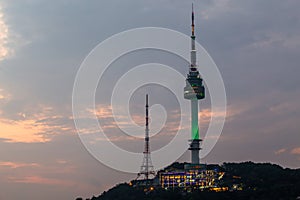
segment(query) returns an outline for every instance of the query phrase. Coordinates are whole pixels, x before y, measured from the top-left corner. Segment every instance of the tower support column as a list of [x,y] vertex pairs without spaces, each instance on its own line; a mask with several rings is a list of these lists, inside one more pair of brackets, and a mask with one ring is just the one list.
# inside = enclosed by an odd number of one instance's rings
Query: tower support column
[[191,141],[189,150],[191,150],[191,163],[196,165],[200,164],[200,161],[199,152],[201,148],[200,149],[200,144],[201,140],[199,139],[195,139],[193,140],[189,140]]

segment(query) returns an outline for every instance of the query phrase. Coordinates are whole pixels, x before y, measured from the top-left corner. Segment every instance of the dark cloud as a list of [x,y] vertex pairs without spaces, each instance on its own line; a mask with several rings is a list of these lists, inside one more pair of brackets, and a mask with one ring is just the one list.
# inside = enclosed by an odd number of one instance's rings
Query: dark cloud
[[[0,61],[0,88],[9,94],[9,99],[0,101],[0,119],[7,119],[22,122],[24,118],[32,120],[38,125],[53,128],[39,134],[51,139],[42,143],[30,143],[14,142],[0,137],[0,162],[21,164],[22,167],[13,170],[0,165],[0,198],[13,199],[25,198],[29,199],[48,198],[67,199],[83,196],[88,197],[99,193],[117,183],[135,178],[135,175],[121,173],[108,168],[91,157],[80,142],[72,120],[71,97],[73,84],[77,70],[85,57],[97,44],[113,34],[132,28],[148,26],[156,26],[170,28],[188,34],[190,30],[190,10],[192,1],[168,0],[161,0],[153,2],[133,0],[127,1],[104,1],[58,0],[54,1],[28,0],[21,1],[5,0],[3,6],[4,18],[9,28],[18,38],[13,57],[8,60]],[[292,0],[283,1],[277,0],[262,1],[218,0],[212,1],[207,0],[195,2],[197,40],[207,49],[219,67],[224,79],[228,98],[229,116],[221,137],[214,149],[203,161],[218,163],[225,161],[241,161],[250,160],[264,162],[271,161],[287,167],[299,167],[299,129],[297,121],[300,117],[300,110],[298,100],[300,96],[299,85],[300,21],[299,12],[300,2]],[[165,53],[145,51],[131,54],[126,58],[121,58],[113,64],[104,80],[112,83],[132,66],[155,60],[167,64],[184,73],[186,62]],[[145,91],[141,88],[131,103],[131,114],[140,120],[139,112],[144,106],[143,96]],[[152,102],[166,103],[170,112],[176,110],[177,104],[164,97],[159,90],[155,90],[150,98]],[[137,152],[143,144],[134,145],[134,141],[119,141],[120,146]],[[102,93],[97,93],[96,100],[100,103],[108,103],[111,86]],[[154,148],[159,147],[170,139],[166,136],[152,139]],[[205,99],[201,106],[207,110],[210,105],[210,99]],[[190,158],[187,152],[179,159],[185,161]],[[27,167],[28,163],[37,163],[38,167]],[[116,70],[118,65],[122,65],[122,70]],[[45,182],[48,184],[38,184],[34,182]]]

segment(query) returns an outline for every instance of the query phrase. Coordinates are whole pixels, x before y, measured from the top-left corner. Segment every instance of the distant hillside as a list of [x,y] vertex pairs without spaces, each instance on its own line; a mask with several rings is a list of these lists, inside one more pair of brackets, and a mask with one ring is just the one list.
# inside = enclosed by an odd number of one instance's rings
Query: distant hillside
[[[188,193],[178,189],[178,190],[167,191],[158,187],[153,190],[145,190],[145,188],[139,187],[133,187],[126,183],[120,184],[105,192],[98,197],[91,198],[91,200],[134,200],[149,199],[158,200],[179,199],[183,200],[200,199],[212,199],[233,200],[231,199],[252,200],[262,199],[265,200],[272,199],[281,200],[296,200],[300,195],[300,169],[285,169],[277,165],[266,163],[261,163],[246,162],[242,163],[225,163],[221,166],[215,165],[208,165],[208,167],[219,167],[225,171],[225,175],[221,181],[222,186],[231,188],[226,192],[196,191]],[[175,163],[167,168],[183,168],[183,163]]]

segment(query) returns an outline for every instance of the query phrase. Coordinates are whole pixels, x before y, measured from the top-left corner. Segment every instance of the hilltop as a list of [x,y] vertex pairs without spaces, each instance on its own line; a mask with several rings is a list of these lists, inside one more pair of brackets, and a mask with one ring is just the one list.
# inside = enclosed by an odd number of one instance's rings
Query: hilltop
[[[222,192],[218,192],[207,190],[197,190],[189,192],[179,189],[166,190],[159,187],[144,186],[134,187],[129,183],[122,183],[103,193],[100,196],[91,198],[91,200],[115,200],[128,199],[132,200],[149,199],[159,200],[178,199],[184,200],[197,199],[238,199],[247,200],[262,199],[266,200],[270,199],[291,199],[296,200],[300,195],[300,169],[295,169],[283,168],[278,165],[267,163],[262,163],[244,162],[242,163],[224,163],[221,165],[207,165],[211,167],[218,167],[224,171],[225,173],[220,183],[220,187],[225,187],[229,188],[228,191]],[[165,169],[183,168],[184,163],[175,163]],[[76,199],[80,200],[81,198]]]

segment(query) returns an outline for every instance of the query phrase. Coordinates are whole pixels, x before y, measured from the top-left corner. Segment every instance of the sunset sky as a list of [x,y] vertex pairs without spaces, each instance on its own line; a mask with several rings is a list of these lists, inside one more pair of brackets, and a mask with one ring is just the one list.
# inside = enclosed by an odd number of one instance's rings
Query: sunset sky
[[[190,35],[190,14],[192,1],[195,5],[197,41],[204,46],[218,66],[223,78],[227,95],[227,118],[221,137],[212,152],[201,161],[208,163],[238,162],[250,160],[256,162],[270,162],[291,168],[300,168],[300,25],[300,0],[251,0],[204,0],[200,1],[164,0],[151,1],[139,0],[118,1],[114,0],[49,0],[0,0],[0,199],[16,200],[23,199],[74,199],[79,196],[86,197],[97,195],[116,184],[134,179],[136,174],[123,173],[109,168],[92,157],[80,141],[74,124],[72,112],[72,91],[76,74],[82,62],[92,49],[108,37],[129,29],[141,27],[162,27],[172,29]],[[145,86],[138,89],[129,105],[133,120],[142,127],[144,122],[144,93],[150,93],[150,104],[161,104],[166,108],[168,116],[164,129],[151,139],[151,149],[158,149],[170,141],[178,124],[177,102],[172,99],[172,94],[157,86],[149,87]],[[107,132],[108,137],[121,147],[129,151],[143,152],[143,140],[128,138],[117,129],[113,120],[107,95],[96,94],[96,114]],[[145,62],[153,62],[153,58],[170,60],[169,64],[183,73],[187,73],[187,63],[168,55],[162,55],[158,52],[147,51],[122,58],[114,63],[108,72],[107,81],[114,81],[137,60]],[[206,129],[212,114],[209,106],[211,102],[207,99],[199,104],[203,111],[200,115],[202,128]],[[190,157],[188,151],[178,160],[189,161]],[[153,130],[160,119],[152,118]],[[112,89],[110,85],[106,85],[108,91]]]

